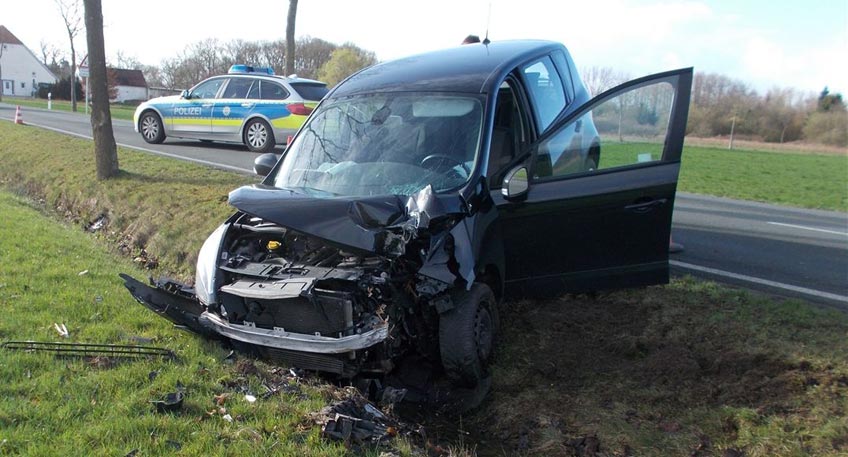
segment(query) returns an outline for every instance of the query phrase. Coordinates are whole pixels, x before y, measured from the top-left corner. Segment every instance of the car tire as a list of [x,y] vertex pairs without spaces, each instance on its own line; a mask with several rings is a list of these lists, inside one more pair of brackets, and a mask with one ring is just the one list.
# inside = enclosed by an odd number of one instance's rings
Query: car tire
[[275,140],[273,132],[270,125],[263,119],[256,118],[251,120],[245,125],[243,139],[245,144],[251,152],[266,153],[272,150],[275,145]]
[[454,293],[452,297],[454,308],[440,315],[439,328],[439,344],[442,363],[446,376],[455,386],[465,388],[474,388],[488,376],[489,364],[494,350],[498,327],[497,302],[491,289],[484,283],[474,283],[469,291],[464,290]]
[[152,144],[161,144],[165,139],[165,135],[163,123],[159,115],[152,111],[147,111],[142,114],[139,120],[139,131],[146,142]]

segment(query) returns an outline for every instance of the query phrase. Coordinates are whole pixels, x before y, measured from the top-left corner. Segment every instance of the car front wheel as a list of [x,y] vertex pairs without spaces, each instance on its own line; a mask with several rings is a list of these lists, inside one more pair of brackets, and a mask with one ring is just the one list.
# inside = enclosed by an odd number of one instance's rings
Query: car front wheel
[[165,138],[164,128],[160,116],[154,112],[149,111],[144,113],[143,113],[139,122],[139,130],[144,140],[149,143],[154,144],[159,144],[163,142]]
[[252,119],[246,124],[244,132],[244,142],[250,151],[262,153],[268,152],[274,147],[275,143],[274,135],[269,124],[262,119]]
[[491,289],[484,283],[474,283],[469,291],[463,290],[452,295],[454,308],[442,314],[439,323],[439,342],[442,365],[449,380],[457,387],[475,388],[489,373],[489,363],[494,350],[498,327],[497,302]]

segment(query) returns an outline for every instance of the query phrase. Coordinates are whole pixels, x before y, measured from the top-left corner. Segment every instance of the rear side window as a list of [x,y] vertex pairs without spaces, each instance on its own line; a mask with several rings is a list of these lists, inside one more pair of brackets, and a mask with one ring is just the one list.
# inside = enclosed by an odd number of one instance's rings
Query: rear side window
[[301,82],[297,83],[289,83],[292,87],[304,100],[315,101],[320,101],[329,91],[326,84],[318,83],[306,83]]
[[264,100],[283,100],[288,98],[289,94],[282,86],[272,82],[266,81],[261,81],[260,94],[260,98]]
[[522,71],[531,100],[536,112],[540,132],[546,130],[557,116],[564,109],[566,100],[561,78],[549,57],[545,57],[522,68]]
[[242,99],[246,97],[253,82],[252,80],[244,78],[231,78],[224,91],[222,98],[227,99]]

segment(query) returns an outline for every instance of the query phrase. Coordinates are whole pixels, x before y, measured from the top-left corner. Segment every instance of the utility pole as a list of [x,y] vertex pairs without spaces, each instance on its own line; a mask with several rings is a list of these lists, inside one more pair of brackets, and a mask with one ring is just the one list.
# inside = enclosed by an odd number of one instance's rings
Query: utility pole
[[730,135],[730,137],[728,149],[732,150],[733,148],[734,139],[734,135],[736,119],[736,111],[734,111],[731,128]]

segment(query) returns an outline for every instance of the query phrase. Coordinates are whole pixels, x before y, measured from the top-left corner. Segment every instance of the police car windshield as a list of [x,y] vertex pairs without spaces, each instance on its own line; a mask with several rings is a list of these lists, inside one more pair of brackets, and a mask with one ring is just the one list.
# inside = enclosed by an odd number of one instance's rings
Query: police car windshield
[[430,183],[437,192],[455,188],[468,181],[478,149],[482,120],[482,101],[479,97],[451,94],[403,93],[355,96],[327,101],[316,111],[291,145],[272,179],[276,187],[295,190],[311,188],[313,195],[369,196],[374,195],[411,195]]

